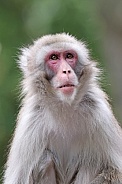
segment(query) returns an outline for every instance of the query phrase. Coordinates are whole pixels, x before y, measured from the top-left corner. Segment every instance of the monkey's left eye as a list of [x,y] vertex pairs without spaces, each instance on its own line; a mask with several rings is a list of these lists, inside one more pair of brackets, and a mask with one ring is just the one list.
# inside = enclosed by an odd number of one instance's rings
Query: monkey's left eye
[[66,54],[66,58],[71,59],[75,56],[72,55],[74,54],[68,53]]
[[51,60],[57,60],[58,59],[58,55],[54,54],[53,53],[50,57]]

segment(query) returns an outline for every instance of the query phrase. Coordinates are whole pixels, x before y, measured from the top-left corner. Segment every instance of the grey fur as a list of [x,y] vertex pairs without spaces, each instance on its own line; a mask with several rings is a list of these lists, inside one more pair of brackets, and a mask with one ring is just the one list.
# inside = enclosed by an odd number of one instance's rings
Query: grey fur
[[[107,95],[103,92],[98,83],[99,75],[99,70],[94,62],[90,60],[89,53],[84,44],[73,37],[64,33],[61,34],[51,35],[45,36],[38,40],[31,47],[22,49],[22,55],[20,56],[19,65],[23,73],[22,90],[23,99],[22,102],[21,109],[18,116],[16,129],[7,161],[3,184],[7,184],[122,184],[122,131],[112,112],[111,108],[107,100]],[[54,89],[55,83],[55,79],[47,80],[47,75],[44,70],[45,67],[44,60],[45,55],[52,49],[74,49],[78,55],[79,68],[81,65],[81,76],[78,82],[76,93],[71,99],[61,99],[64,97],[59,97]],[[77,78],[74,72],[74,78]]]

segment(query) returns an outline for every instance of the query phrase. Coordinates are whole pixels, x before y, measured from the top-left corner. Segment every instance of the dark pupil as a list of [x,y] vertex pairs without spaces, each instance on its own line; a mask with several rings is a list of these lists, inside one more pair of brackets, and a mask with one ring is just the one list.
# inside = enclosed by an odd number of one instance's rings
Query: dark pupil
[[59,57],[55,54],[51,55],[51,57],[52,60],[57,60],[58,58]]
[[67,56],[67,58],[71,59],[72,57],[73,59],[73,55],[70,53],[68,53]]

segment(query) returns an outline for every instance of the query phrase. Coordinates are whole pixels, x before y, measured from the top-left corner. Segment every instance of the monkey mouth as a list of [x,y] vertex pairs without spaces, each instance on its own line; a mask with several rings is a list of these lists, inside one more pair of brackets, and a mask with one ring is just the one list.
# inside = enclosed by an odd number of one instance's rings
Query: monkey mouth
[[59,88],[72,87],[76,87],[72,84],[64,84],[66,85],[59,86]]
[[63,94],[67,95],[71,95],[73,93],[75,86],[76,85],[70,84],[65,84],[58,87],[58,88]]

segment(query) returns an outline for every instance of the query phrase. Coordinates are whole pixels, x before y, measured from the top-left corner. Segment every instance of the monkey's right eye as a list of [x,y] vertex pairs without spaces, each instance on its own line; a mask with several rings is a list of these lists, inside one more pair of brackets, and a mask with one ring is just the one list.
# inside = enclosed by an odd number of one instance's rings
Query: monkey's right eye
[[57,60],[58,59],[58,55],[54,54],[53,53],[50,57],[51,60]]

